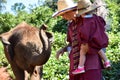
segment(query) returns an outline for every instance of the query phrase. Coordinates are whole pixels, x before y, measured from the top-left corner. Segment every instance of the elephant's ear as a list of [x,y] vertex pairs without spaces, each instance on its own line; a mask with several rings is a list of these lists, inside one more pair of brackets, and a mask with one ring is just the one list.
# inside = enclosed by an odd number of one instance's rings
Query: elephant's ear
[[10,62],[10,60],[13,60],[14,54],[14,53],[11,46],[10,42],[5,38],[3,38],[0,34],[0,39],[4,46],[5,53],[7,56]]
[[1,35],[0,37],[1,42],[2,40],[3,45],[10,45],[10,42],[2,37]]
[[45,30],[43,31],[47,30],[47,28],[48,26],[44,24],[39,28],[41,29]]
[[53,43],[54,40],[53,37],[52,33],[48,32],[45,32],[51,44],[52,43]]
[[52,43],[54,39],[53,40],[53,36],[52,33],[46,31],[48,26],[44,24],[40,27],[41,30],[42,28],[45,32],[50,42],[51,43]]

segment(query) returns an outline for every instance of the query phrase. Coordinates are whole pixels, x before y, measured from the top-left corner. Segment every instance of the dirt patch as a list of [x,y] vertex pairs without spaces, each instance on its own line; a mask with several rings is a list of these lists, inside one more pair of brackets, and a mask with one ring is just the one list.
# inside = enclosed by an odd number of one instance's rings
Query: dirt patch
[[0,70],[0,80],[12,80],[12,79],[9,74],[6,67],[1,67]]

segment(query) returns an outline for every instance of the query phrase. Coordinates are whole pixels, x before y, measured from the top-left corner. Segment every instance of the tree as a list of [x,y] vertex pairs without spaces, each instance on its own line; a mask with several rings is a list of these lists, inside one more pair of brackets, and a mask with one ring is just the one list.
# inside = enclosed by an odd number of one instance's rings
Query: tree
[[22,11],[26,8],[24,4],[22,3],[14,3],[16,4],[12,5],[11,10],[12,10],[16,13],[20,11]]
[[47,6],[53,10],[54,12],[57,8],[57,1],[59,0],[45,0],[45,1],[43,5]]
[[0,13],[3,12],[1,11],[5,9],[5,5],[4,4],[8,2],[5,0],[0,0]]
[[15,26],[15,22],[17,22],[15,16],[9,13],[3,13],[5,14],[1,14],[0,17],[0,33],[1,33],[5,32],[9,30],[13,27]]

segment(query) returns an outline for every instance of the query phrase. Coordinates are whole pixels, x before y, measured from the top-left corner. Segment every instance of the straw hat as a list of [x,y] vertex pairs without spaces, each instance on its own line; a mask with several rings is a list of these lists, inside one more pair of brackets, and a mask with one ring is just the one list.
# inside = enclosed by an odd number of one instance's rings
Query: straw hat
[[72,10],[77,9],[77,4],[76,4],[71,0],[58,0],[57,4],[58,8],[58,11],[53,14],[52,17],[55,17],[60,16],[60,15]]
[[82,14],[87,13],[94,10],[99,7],[100,7],[100,5],[96,5],[91,3],[90,0],[79,0],[77,5],[78,7],[77,6],[78,11],[77,12],[77,16],[80,16]]

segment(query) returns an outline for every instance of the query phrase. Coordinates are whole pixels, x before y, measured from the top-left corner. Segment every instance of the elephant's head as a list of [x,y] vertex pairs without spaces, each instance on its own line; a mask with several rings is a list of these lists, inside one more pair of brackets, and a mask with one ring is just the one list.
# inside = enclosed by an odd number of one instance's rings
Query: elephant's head
[[[35,28],[37,27],[32,27],[24,22],[20,24],[16,26],[16,27],[9,31],[0,35],[0,38],[4,46],[5,52],[9,53],[11,60],[16,59],[16,62],[19,63],[18,65],[20,65],[20,63],[19,61],[23,62],[26,58],[26,63],[30,65],[41,65],[45,63],[49,59],[51,51],[51,44],[53,41],[53,35],[49,32],[47,32],[47,27],[44,23],[40,28],[41,29]],[[23,59],[19,57],[23,57],[25,59],[21,60]],[[9,48],[6,47],[10,46],[9,47]]]

